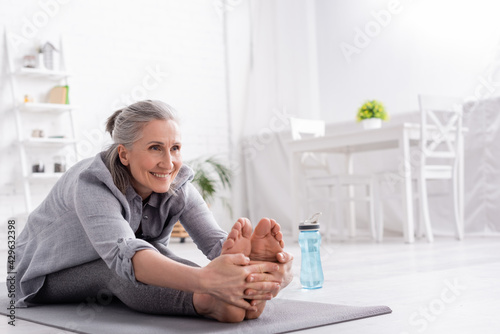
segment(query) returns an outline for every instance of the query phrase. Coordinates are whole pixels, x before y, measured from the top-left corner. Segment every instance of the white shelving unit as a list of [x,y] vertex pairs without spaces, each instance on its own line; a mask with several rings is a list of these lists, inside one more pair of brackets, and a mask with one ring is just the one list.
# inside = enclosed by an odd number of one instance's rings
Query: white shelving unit
[[[33,210],[32,199],[32,187],[36,184],[54,184],[63,173],[52,172],[48,167],[51,163],[45,163],[45,172],[33,172],[32,163],[30,159],[34,153],[40,154],[45,157],[50,157],[51,153],[55,153],[63,149],[71,149],[73,157],[77,157],[77,147],[75,137],[75,125],[73,115],[76,106],[69,104],[44,103],[43,98],[36,102],[24,102],[25,87],[28,83],[32,90],[36,89],[40,93],[48,93],[47,87],[54,86],[69,86],[68,80],[71,74],[66,72],[62,40],[59,44],[59,61],[57,65],[58,70],[51,70],[44,68],[31,68],[23,67],[21,63],[24,55],[19,53],[14,46],[10,44],[10,33],[5,29],[5,40],[7,59],[9,67],[13,107],[16,122],[17,144],[21,163],[20,174],[22,181],[25,200],[26,214]],[[67,132],[63,135],[56,135],[44,137],[32,137],[26,124],[27,122],[39,119],[51,121],[52,120],[64,116],[64,126],[59,127]]]
[[63,104],[45,103],[41,103],[27,102],[28,103],[23,103],[21,106],[21,110],[27,112],[48,112],[59,113],[67,111],[72,111],[70,110],[77,108],[74,106]]
[[66,79],[67,77],[71,76],[69,73],[60,71],[50,70],[38,68],[27,68],[24,67],[16,69],[14,72],[10,72],[18,76],[35,77],[42,78],[46,78],[54,80]]

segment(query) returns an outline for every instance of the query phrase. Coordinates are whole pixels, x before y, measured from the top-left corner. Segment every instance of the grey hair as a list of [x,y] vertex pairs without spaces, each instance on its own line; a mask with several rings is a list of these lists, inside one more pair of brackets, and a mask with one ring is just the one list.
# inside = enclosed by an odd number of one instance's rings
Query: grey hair
[[124,194],[130,182],[131,175],[127,167],[122,164],[119,158],[118,151],[118,146],[122,145],[130,149],[134,143],[142,137],[142,130],[145,125],[151,121],[156,120],[172,120],[179,124],[177,113],[173,107],[163,102],[155,100],[146,100],[137,102],[122,109],[116,111],[107,119],[106,126],[106,131],[109,132],[113,140],[113,144],[105,151],[104,157],[104,161],[112,176],[114,183],[120,191]]

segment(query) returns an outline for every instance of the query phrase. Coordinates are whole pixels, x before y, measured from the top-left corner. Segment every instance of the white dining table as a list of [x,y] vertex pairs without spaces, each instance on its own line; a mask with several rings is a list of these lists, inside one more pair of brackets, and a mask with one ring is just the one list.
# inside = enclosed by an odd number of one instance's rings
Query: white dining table
[[[303,221],[306,217],[301,216],[301,203],[306,203],[304,196],[305,185],[301,176],[304,172],[302,168],[301,157],[304,152],[340,153],[346,155],[346,173],[352,174],[354,170],[352,154],[356,153],[381,150],[394,149],[398,152],[399,166],[392,166],[397,172],[401,189],[401,207],[402,211],[404,240],[408,243],[414,242],[414,224],[412,178],[412,165],[410,147],[418,144],[420,136],[420,123],[399,123],[397,124],[385,124],[379,129],[361,129],[353,131],[291,141],[287,144],[291,154],[291,194],[294,213],[294,222]],[[350,219],[354,219],[354,203],[351,204]],[[296,228],[291,228],[295,237],[297,233]]]

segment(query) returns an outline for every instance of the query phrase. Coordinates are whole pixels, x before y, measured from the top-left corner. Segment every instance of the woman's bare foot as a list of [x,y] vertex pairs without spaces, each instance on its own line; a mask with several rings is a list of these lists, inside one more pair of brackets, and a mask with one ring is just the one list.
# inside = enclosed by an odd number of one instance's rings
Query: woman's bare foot
[[255,306],[257,306],[257,311],[246,311],[245,315],[245,319],[248,320],[256,319],[262,314],[264,310],[266,305],[266,301],[258,300],[260,301],[256,301]]
[[198,314],[206,317],[214,319],[221,322],[234,323],[243,321],[246,317],[246,310],[229,304],[222,301],[208,294],[193,293],[193,304],[195,309]]
[[252,226],[250,222],[247,218],[240,218],[233,226],[229,233],[227,238],[222,247],[221,254],[235,254],[242,253],[248,257],[251,252],[251,244]]
[[[252,226],[249,220],[245,218],[240,218],[233,226],[227,238],[222,247],[221,254],[233,254],[242,253],[248,257],[251,252],[251,244]],[[259,317],[262,313],[266,305],[265,301],[257,301],[258,310],[254,312],[250,311],[242,310],[245,312],[244,319],[255,319]]]
[[251,252],[249,256],[251,260],[277,262],[277,254],[283,252],[284,244],[283,237],[280,226],[274,219],[262,218],[256,227],[251,237]]

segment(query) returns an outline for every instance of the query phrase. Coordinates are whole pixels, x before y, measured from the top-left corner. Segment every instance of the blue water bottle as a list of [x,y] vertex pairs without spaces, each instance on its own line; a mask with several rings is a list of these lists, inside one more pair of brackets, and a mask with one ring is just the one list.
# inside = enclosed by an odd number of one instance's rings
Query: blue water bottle
[[319,230],[320,226],[318,219],[321,213],[316,213],[309,219],[299,224],[299,243],[301,250],[301,266],[300,281],[303,288],[308,289],[317,289],[322,287],[324,280],[320,254],[321,236]]

